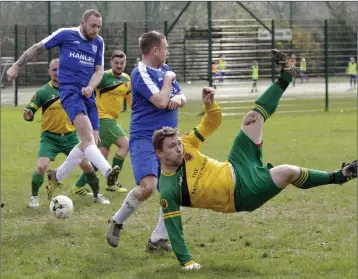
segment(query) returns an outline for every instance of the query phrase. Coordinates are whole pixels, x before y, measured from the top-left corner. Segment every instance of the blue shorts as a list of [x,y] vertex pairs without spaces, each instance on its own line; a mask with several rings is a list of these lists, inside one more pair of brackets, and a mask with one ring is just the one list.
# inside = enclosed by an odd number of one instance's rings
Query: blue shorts
[[88,116],[92,125],[93,130],[99,130],[99,120],[97,108],[94,96],[94,94],[89,98],[82,96],[81,87],[70,85],[61,85],[59,88],[59,94],[62,107],[63,107],[72,123],[77,115],[81,112]]
[[158,159],[155,153],[151,139],[141,138],[139,139],[130,137],[129,142],[130,154],[132,167],[136,184],[139,185],[142,178],[149,175],[153,175],[157,177],[159,182],[160,168],[160,164]]

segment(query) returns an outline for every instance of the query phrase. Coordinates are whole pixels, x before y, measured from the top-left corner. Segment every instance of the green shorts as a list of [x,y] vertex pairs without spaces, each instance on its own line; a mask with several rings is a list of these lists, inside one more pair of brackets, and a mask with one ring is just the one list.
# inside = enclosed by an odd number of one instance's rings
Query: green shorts
[[228,160],[234,168],[236,177],[235,194],[235,206],[237,211],[252,211],[260,207],[266,202],[281,192],[282,189],[278,188],[273,181],[270,174],[269,169],[273,167],[271,164],[263,165],[262,160],[262,144],[259,148],[240,128],[240,130],[235,139],[228,157]]
[[99,147],[105,147],[109,149],[110,149],[111,145],[117,142],[118,137],[122,137],[126,136],[126,135],[122,129],[116,121],[112,119],[106,118],[102,119],[100,119],[100,124],[99,135],[101,139],[101,144],[100,142]]
[[79,142],[79,140],[76,132],[74,131],[67,134],[58,134],[50,132],[42,132],[41,137],[40,146],[38,152],[38,157],[44,157],[48,158],[52,161],[54,161],[56,157],[59,153],[63,153],[67,156],[70,152]]

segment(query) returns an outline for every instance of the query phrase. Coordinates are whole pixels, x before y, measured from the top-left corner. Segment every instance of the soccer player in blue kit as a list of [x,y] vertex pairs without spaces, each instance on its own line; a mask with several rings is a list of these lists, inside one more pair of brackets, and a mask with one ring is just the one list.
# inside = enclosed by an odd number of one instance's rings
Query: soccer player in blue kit
[[[165,64],[168,54],[168,46],[166,38],[163,34],[155,31],[151,31],[142,35],[139,39],[139,45],[142,55],[142,60],[132,72],[131,76],[132,94],[132,111],[130,127],[130,141],[129,139],[131,162],[137,187],[133,188],[127,195],[121,207],[118,211],[110,220],[107,235],[107,241],[112,247],[117,247],[119,243],[119,233],[123,226],[124,221],[128,219],[140,205],[144,201],[150,197],[157,187],[160,170],[160,166],[152,144],[152,136],[155,130],[162,128],[164,126],[177,127],[178,121],[178,108],[184,105],[186,101],[176,80],[176,76],[169,66]],[[163,213],[161,209],[158,224],[147,244],[147,249],[150,251],[162,250],[171,251],[163,218]]]
[[99,128],[99,119],[95,101],[94,90],[101,80],[104,72],[104,43],[102,38],[98,34],[102,24],[102,17],[100,13],[92,9],[87,11],[83,14],[80,26],[69,28],[60,28],[40,42],[35,44],[27,50],[22,55],[7,72],[9,82],[16,78],[21,67],[38,55],[47,50],[58,46],[60,51],[58,77],[59,81],[59,95],[61,103],[67,114],[70,120],[74,124],[80,139],[80,143],[72,150],[63,164],[55,170],[48,171],[49,186],[47,188],[48,199],[51,199],[54,189],[58,186],[60,181],[68,175],[86,157],[97,167],[106,178],[108,186],[114,185],[119,176],[119,168],[111,166],[103,156],[96,145],[100,139],[98,134]]

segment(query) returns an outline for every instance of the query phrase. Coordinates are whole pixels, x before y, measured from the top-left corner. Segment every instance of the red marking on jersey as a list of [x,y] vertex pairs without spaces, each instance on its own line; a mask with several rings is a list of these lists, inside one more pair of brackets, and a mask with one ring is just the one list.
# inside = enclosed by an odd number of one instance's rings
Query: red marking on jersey
[[263,141],[260,142],[262,143],[256,144],[259,149],[262,145]]

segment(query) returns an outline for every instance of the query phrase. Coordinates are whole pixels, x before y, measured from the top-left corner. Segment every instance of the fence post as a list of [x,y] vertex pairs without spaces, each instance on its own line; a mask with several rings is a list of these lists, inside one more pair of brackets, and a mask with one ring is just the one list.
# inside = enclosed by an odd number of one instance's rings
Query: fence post
[[164,35],[167,36],[168,34],[168,21],[164,21]]
[[[51,33],[51,3],[49,0],[47,3],[47,11],[48,9],[47,17],[48,31],[48,35],[52,34]],[[52,59],[52,56],[51,49],[49,49],[48,52],[48,62],[49,64]]]
[[183,74],[184,82],[186,82],[186,29],[184,26],[184,42],[183,46],[184,44],[183,49],[184,53],[183,54],[183,67],[184,69]]
[[324,24],[324,62],[325,80],[325,111],[328,111],[328,26],[327,19],[325,19]]
[[207,7],[208,25],[208,77],[209,85],[211,88],[212,84],[212,4],[209,0],[207,3]]
[[[16,23],[15,28],[15,46],[14,59],[15,63],[18,59],[18,26]],[[18,106],[18,79],[17,77],[14,81],[14,95],[15,93],[14,100],[14,105],[17,106]]]
[[[126,55],[127,55],[127,22],[124,22],[123,29],[123,50]],[[127,109],[127,105],[126,98],[124,98],[123,107],[123,108],[124,113]],[[126,64],[125,72],[126,72],[127,66]],[[128,59],[128,56],[127,57]]]
[[[272,40],[271,39],[272,49],[276,48],[275,47],[275,22],[273,19],[272,22],[271,30],[272,30],[271,36]],[[276,67],[274,58],[272,56],[271,60],[272,64],[271,62],[271,70],[272,82],[276,81],[275,80],[275,75]]]

